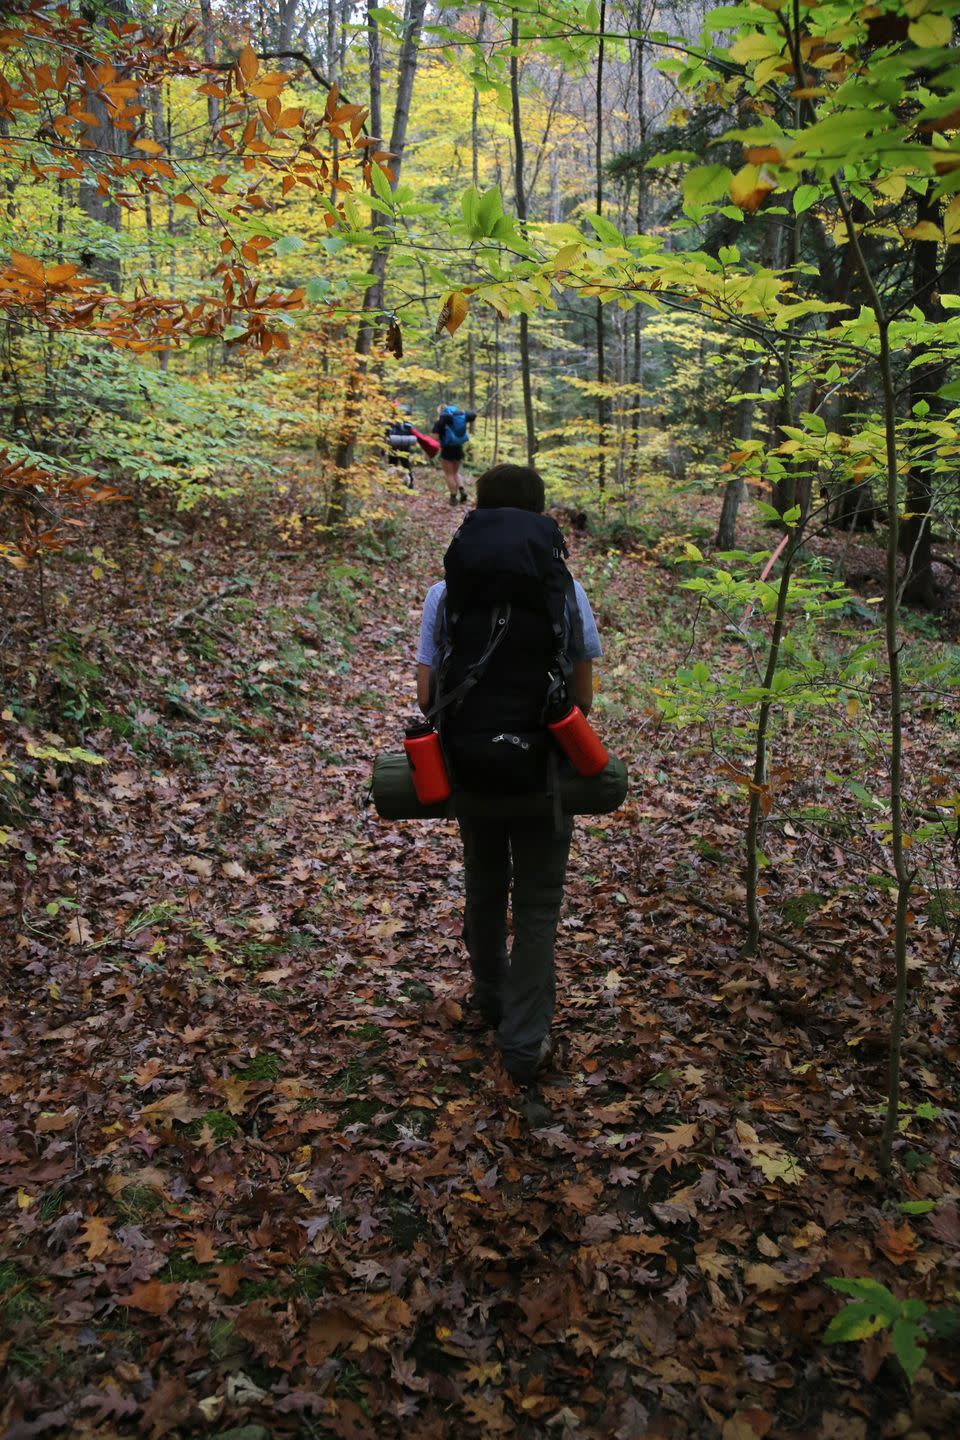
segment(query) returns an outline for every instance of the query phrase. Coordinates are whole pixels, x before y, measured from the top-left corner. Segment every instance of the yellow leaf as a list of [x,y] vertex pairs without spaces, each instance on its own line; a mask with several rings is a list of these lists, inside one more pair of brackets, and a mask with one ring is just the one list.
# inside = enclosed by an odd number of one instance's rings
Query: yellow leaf
[[466,317],[469,308],[467,298],[463,293],[458,291],[450,294],[444,303],[437,324],[435,333],[439,336],[444,329],[452,336]]
[[776,182],[757,165],[744,165],[731,180],[729,191],[731,201],[750,214],[757,210],[765,198],[776,186]]
[[243,48],[238,59],[238,64],[241,75],[245,83],[249,85],[256,75],[259,68],[259,61],[249,42]]
[[778,37],[768,33],[753,31],[739,38],[729,49],[729,55],[737,63],[746,64],[752,61],[758,61],[781,53],[781,43]]
[[753,1156],[753,1162],[762,1172],[767,1180],[773,1181],[779,1179],[789,1184],[799,1184],[805,1177],[805,1172],[794,1157],[785,1151],[775,1154],[766,1154],[760,1153]]
[[555,270],[566,270],[578,262],[584,250],[582,243],[569,243],[560,248],[554,258]]
[[904,229],[901,232],[904,238],[919,241],[942,241],[944,237],[940,227],[929,221],[922,221],[915,225]]
[[960,244],[960,196],[956,196],[945,209],[943,220],[944,224],[944,234],[947,244]]
[[789,1283],[784,1273],[775,1267],[765,1263],[745,1264],[744,1271],[744,1280],[746,1284],[762,1293],[782,1288]]
[[926,48],[949,46],[952,38],[952,20],[946,15],[925,13],[909,24],[908,33],[909,38],[917,47]]
[[19,1209],[24,1210],[28,1208],[33,1204],[36,1197],[30,1195],[22,1186],[17,1192],[17,1204]]

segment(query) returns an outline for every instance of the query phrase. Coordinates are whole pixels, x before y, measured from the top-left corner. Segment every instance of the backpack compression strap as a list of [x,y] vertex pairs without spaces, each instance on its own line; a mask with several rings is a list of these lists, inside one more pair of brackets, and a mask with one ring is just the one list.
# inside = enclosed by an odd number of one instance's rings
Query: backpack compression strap
[[[434,703],[426,713],[425,718],[432,722],[441,711],[461,702],[469,692],[480,680],[493,655],[501,643],[508,629],[512,611],[511,603],[507,601],[494,606],[491,619],[491,629],[484,651],[469,668],[462,681],[446,694],[440,693]],[[441,678],[453,646],[449,639],[446,652],[441,663],[439,674]],[[458,617],[454,614],[448,621],[448,634],[452,634],[452,630]]]

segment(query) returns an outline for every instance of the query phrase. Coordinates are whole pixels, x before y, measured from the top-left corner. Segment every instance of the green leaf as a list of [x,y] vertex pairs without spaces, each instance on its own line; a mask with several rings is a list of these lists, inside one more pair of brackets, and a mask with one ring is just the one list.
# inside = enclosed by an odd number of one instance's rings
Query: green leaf
[[828,1344],[865,1339],[889,1326],[889,1317],[878,1314],[875,1306],[868,1302],[848,1304],[832,1319],[823,1336],[824,1343]]
[[808,184],[802,184],[794,191],[793,200],[793,207],[796,214],[800,214],[809,209],[820,197],[819,187]]
[[891,1331],[892,1349],[911,1383],[922,1365],[926,1357],[926,1350],[916,1342],[921,1332],[915,1321],[901,1318],[894,1322]]
[[498,185],[480,196],[477,206],[477,218],[476,222],[481,236],[487,236],[492,233],[499,219],[503,217],[503,206],[501,190]]
[[720,199],[726,196],[733,177],[730,168],[724,165],[715,164],[706,166],[700,166],[688,172],[684,177],[682,186],[685,206],[706,204]]
[[285,235],[279,238],[275,246],[275,255],[280,258],[304,249],[305,242],[301,236],[293,235]]
[[323,301],[330,292],[330,281],[320,275],[311,279],[307,284],[305,288],[306,299],[311,302]]
[[827,426],[823,419],[818,415],[813,412],[801,412],[800,419],[810,432],[818,436],[824,436],[827,432]]
[[899,1304],[886,1286],[868,1277],[847,1278],[843,1277],[828,1277],[825,1282],[831,1289],[863,1299],[872,1300],[876,1306],[885,1307],[891,1319],[899,1312]]
[[478,210],[480,198],[480,193],[476,187],[470,186],[461,197],[461,207],[468,230],[472,233],[478,229]]
[[936,1202],[932,1200],[919,1200],[917,1201],[910,1201],[900,1202],[898,1207],[901,1212],[908,1215],[921,1215],[929,1213],[936,1208]]
[[394,197],[388,179],[378,164],[372,162],[370,170],[373,188],[377,196],[387,204],[392,206]]
[[672,150],[654,156],[645,162],[644,168],[650,170],[665,168],[677,164],[694,164],[701,158],[696,152],[685,150]]
[[598,237],[602,242],[615,245],[624,245],[624,238],[620,231],[609,221],[603,216],[591,213],[587,218]]

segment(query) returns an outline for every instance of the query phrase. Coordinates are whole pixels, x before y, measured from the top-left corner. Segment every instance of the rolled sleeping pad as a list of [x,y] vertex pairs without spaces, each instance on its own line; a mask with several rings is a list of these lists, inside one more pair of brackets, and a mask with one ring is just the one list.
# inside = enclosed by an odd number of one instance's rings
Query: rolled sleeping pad
[[[386,820],[445,818],[454,818],[458,813],[475,817],[500,818],[511,816],[548,817],[553,815],[553,797],[544,793],[505,796],[455,790],[450,800],[429,807],[418,802],[406,753],[383,752],[374,757],[372,797],[378,815]],[[611,755],[605,770],[589,779],[564,770],[560,775],[561,809],[565,815],[611,813],[621,805],[627,793],[628,775],[623,761]]]

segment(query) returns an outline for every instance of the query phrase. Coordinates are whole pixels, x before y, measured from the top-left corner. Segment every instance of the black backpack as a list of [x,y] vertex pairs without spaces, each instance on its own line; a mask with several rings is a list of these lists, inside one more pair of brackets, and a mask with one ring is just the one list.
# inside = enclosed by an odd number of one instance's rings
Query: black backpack
[[548,761],[552,751],[545,722],[552,697],[564,689],[570,673],[569,651],[582,651],[582,629],[572,579],[564,560],[568,552],[558,525],[551,517],[509,506],[471,511],[456,534],[444,557],[446,645],[439,667],[436,697],[430,715],[436,722],[454,785],[467,790],[505,794],[548,789]]

